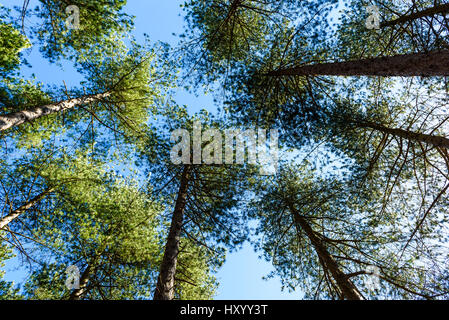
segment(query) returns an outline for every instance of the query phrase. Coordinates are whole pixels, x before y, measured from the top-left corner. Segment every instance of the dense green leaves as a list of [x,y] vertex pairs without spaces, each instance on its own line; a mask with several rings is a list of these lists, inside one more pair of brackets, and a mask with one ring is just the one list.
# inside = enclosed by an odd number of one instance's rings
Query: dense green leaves
[[15,29],[11,24],[7,24],[0,20],[0,76],[5,77],[7,73],[15,69],[19,66],[20,62],[20,52],[30,46],[29,42],[24,36],[20,34],[19,30]]
[[[103,51],[110,47],[114,47],[115,38],[124,32],[128,32],[133,25],[132,18],[123,12],[122,9],[126,4],[126,0],[102,1],[83,0],[70,1],[41,0],[41,6],[37,6],[34,10],[34,14],[42,21],[40,25],[32,27],[33,34],[36,34],[39,40],[42,45],[41,50],[44,55],[52,61],[62,58],[77,58],[78,60],[85,61],[90,59],[88,52],[94,50],[98,56],[106,51]],[[79,19],[80,29],[68,29],[66,22],[70,16],[66,11],[67,6],[77,6],[79,9]]]
[[[0,299],[152,299],[158,287],[173,286],[167,297],[175,299],[213,299],[219,284],[213,273],[225,262],[226,254],[249,240],[276,269],[269,276],[280,276],[283,289],[299,290],[309,299],[444,299],[448,296],[447,264],[449,165],[448,145],[447,84],[441,78],[345,77],[343,71],[324,76],[279,71],[346,60],[358,66],[360,59],[447,49],[447,18],[440,11],[424,15],[419,12],[446,2],[418,1],[407,2],[387,1],[316,1],[190,0],[183,4],[186,26],[177,50],[145,38],[142,44],[132,32],[133,18],[125,13],[126,1],[74,1],[39,0],[37,8],[28,8],[26,1],[20,17],[10,10],[0,6],[0,115],[5,123],[13,118],[16,124],[0,132],[0,218],[5,226],[0,231],[0,267],[10,260],[21,266],[28,278],[18,286],[3,279],[4,272],[0,270]],[[260,176],[256,165],[173,164],[169,156],[174,144],[170,134],[178,128],[191,132],[199,121],[205,129],[276,129],[280,130],[281,168],[276,176]],[[23,73],[29,48],[36,47],[46,60],[57,67],[67,63],[81,80],[72,86],[53,87]],[[215,99],[225,114],[222,118],[204,110],[194,115],[175,101],[179,74],[182,86],[218,88]],[[366,28],[367,5],[377,5],[382,18],[380,31]],[[70,290],[66,286],[68,266],[77,266],[80,271],[80,289]],[[79,7],[80,29],[69,29],[67,6]],[[378,267],[380,287],[372,291],[367,284],[370,267]],[[250,234],[252,221],[259,226]],[[34,116],[19,118],[28,112]]]

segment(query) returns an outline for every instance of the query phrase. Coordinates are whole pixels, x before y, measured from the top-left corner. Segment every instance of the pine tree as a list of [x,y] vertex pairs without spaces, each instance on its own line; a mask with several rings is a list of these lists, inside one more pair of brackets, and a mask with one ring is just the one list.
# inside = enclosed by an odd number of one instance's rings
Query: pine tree
[[[445,273],[435,274],[436,265],[443,262],[439,258],[439,250],[437,246],[432,246],[430,239],[423,241],[429,245],[428,250],[423,251],[421,245],[413,245],[401,254],[401,243],[407,236],[408,228],[398,214],[394,225],[390,224],[389,217],[375,214],[379,194],[376,189],[367,188],[363,190],[350,179],[340,179],[337,174],[324,177],[313,171],[308,164],[285,166],[280,176],[270,181],[260,181],[256,186],[258,195],[247,209],[251,215],[260,219],[259,232],[264,235],[258,246],[264,253],[266,258],[272,260],[277,274],[281,276],[284,286],[293,289],[300,287],[306,292],[306,298],[317,299],[367,299],[371,297],[396,298],[431,298],[446,294],[447,288],[441,287],[439,282]],[[367,284],[370,265],[379,269],[379,287],[374,293]],[[423,266],[423,260],[428,261]]]
[[[180,248],[180,240],[183,236],[204,248],[211,256],[210,267],[219,266],[223,262],[226,248],[234,248],[240,245],[246,238],[247,234],[245,222],[245,218],[237,211],[245,193],[245,188],[254,173],[254,168],[237,165],[203,164],[194,163],[193,153],[187,155],[190,160],[190,164],[173,164],[170,159],[171,148],[174,146],[165,135],[159,135],[154,139],[150,139],[143,155],[143,164],[151,175],[152,185],[159,186],[156,191],[167,200],[167,207],[173,208],[169,215],[170,227],[165,247],[164,257],[161,267],[154,299],[159,300],[172,300],[176,286],[177,270],[177,255]],[[168,114],[169,121],[164,132],[171,132],[176,129],[185,128],[193,129],[194,121],[202,119],[204,128],[216,128],[221,123],[213,121],[206,115],[190,118],[183,108],[174,107]],[[203,146],[208,143],[203,140]]]
[[[110,1],[102,0],[98,1],[88,0],[63,1],[55,0],[40,0],[40,5],[29,11],[26,5],[22,13],[22,17],[26,17],[34,15],[43,22],[38,25],[33,25],[29,26],[32,37],[37,39],[41,45],[40,50],[46,58],[53,62],[66,58],[70,60],[83,61],[88,61],[92,59],[92,54],[99,56],[114,52],[116,37],[129,32],[133,25],[133,18],[122,11],[126,4],[126,0],[116,0]],[[66,11],[69,6],[76,6],[79,10],[79,29],[69,29],[66,22],[69,18],[70,14]]]
[[[47,168],[42,174],[52,181],[73,181],[62,186],[54,199],[52,213],[39,217],[31,224],[32,238],[38,238],[48,244],[44,247],[39,245],[37,258],[42,267],[35,268],[29,280],[25,285],[25,293],[28,298],[47,299],[68,299],[72,300],[89,299],[95,300],[126,299],[147,299],[152,295],[156,282],[156,276],[161,257],[160,218],[163,207],[140,191],[136,183],[129,178],[124,179],[111,172],[106,172],[102,165],[80,154],[77,159],[68,158]],[[192,260],[191,255],[197,249],[187,242],[187,253],[183,253],[179,260],[183,263],[185,273],[193,273],[197,279],[198,290],[178,292],[181,298],[197,297],[198,291],[203,290],[198,297],[208,297],[208,290],[213,290],[213,279],[201,269],[201,254],[197,252],[200,261]],[[67,275],[65,271],[69,265],[76,265],[80,271],[80,288],[71,291],[66,288]]]

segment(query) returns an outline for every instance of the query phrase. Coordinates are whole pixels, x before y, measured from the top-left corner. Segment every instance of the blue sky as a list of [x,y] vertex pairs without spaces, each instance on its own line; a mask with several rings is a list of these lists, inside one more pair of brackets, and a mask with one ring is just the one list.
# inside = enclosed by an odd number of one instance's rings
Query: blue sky
[[[280,280],[276,278],[266,281],[261,279],[274,269],[271,265],[258,257],[249,244],[246,244],[243,249],[235,253],[229,254],[225,265],[219,270],[217,275],[220,285],[216,299],[266,299],[270,300],[283,299],[301,299],[302,295],[299,291],[295,293],[282,292]],[[134,33],[137,39],[143,39],[142,34],[147,33],[153,41],[160,40],[176,46],[178,39],[172,33],[181,34],[183,29],[183,21],[181,5],[183,1],[171,0],[129,0],[126,10],[128,14],[136,16]],[[29,75],[34,72],[37,79],[46,84],[54,84],[60,86],[65,81],[69,87],[77,84],[80,78],[68,64],[63,64],[63,68],[50,64],[41,57],[36,47],[26,52],[27,58],[32,65],[32,69],[25,69],[24,74]],[[179,89],[176,96],[176,100],[179,105],[187,105],[191,113],[204,109],[214,112],[216,108],[211,95],[200,94],[197,96]],[[19,270],[14,270],[17,265],[17,261],[11,261],[6,268],[6,279],[18,282],[24,278],[25,274]],[[22,6],[24,0],[8,0],[0,2],[9,7],[13,5]],[[31,9],[36,4],[36,0],[32,0],[30,4]]]

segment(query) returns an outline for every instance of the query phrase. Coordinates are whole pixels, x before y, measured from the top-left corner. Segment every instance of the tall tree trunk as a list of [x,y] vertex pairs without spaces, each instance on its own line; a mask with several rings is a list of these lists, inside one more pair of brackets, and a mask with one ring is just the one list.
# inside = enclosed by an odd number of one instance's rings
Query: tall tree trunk
[[289,205],[290,209],[294,216],[295,221],[301,228],[305,233],[312,244],[320,259],[324,265],[322,266],[330,272],[345,299],[354,300],[362,300],[364,299],[358,291],[355,285],[350,281],[348,277],[344,272],[340,270],[338,264],[333,257],[328,251],[325,245],[319,237],[318,237],[309,224],[296,210],[293,205]]
[[335,76],[401,76],[405,77],[420,76],[424,77],[437,76],[449,76],[449,50],[425,53],[417,53],[387,57],[383,57],[344,62],[328,63],[309,65],[278,70],[267,73],[268,76],[316,76],[320,75]]
[[111,92],[107,92],[105,93],[96,94],[92,95],[88,95],[78,98],[71,99],[48,105],[36,107],[30,109],[4,115],[0,115],[0,131],[3,131],[21,124],[32,121],[41,117],[60,112],[64,110],[68,110],[80,105],[87,104],[97,101],[101,100],[111,95]]
[[53,188],[49,188],[29,201],[21,206],[17,209],[13,211],[9,214],[1,219],[0,220],[0,230],[5,228],[8,224],[14,220],[22,214],[34,206],[38,203],[48,195],[54,191],[54,189]]
[[176,202],[172,218],[171,225],[166,244],[163,260],[161,266],[156,288],[154,296],[154,300],[174,300],[174,295],[175,277],[177,264],[177,260],[179,252],[179,247],[185,208],[186,204],[187,194],[191,171],[191,167],[187,164],[183,170]]
[[351,121],[355,126],[363,128],[370,128],[384,133],[389,134],[403,138],[411,141],[415,141],[424,143],[438,147],[449,149],[449,139],[441,136],[437,136],[419,133],[407,130],[395,128],[390,128],[383,125],[371,122],[357,121]]
[[449,12],[449,4],[443,4],[414,13],[407,15],[402,16],[396,19],[382,23],[380,24],[381,28],[386,27],[392,26],[412,21],[420,18],[432,16],[439,14],[443,14]]
[[82,275],[81,275],[79,283],[79,289],[77,289],[73,290],[69,298],[69,300],[78,300],[82,299],[86,292],[88,283],[90,278],[90,275],[92,271],[92,265],[89,264],[86,268]]

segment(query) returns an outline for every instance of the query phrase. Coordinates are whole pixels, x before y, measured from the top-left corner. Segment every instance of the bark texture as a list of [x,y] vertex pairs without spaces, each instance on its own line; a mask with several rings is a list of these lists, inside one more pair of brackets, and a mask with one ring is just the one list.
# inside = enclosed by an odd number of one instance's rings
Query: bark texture
[[449,50],[425,53],[417,53],[384,57],[365,59],[354,61],[318,64],[295,67],[274,71],[267,74],[269,76],[317,76],[321,75],[334,76],[401,76],[405,77],[420,76],[424,77],[437,76],[449,76]]
[[289,205],[290,209],[294,216],[295,221],[301,228],[304,231],[318,255],[323,266],[325,268],[329,271],[336,283],[340,290],[344,299],[353,300],[362,300],[364,299],[358,291],[356,287],[345,273],[339,268],[338,264],[333,257],[328,251],[324,243],[316,234],[305,218],[300,215],[292,205]]
[[163,260],[161,266],[156,288],[154,296],[154,300],[174,300],[174,294],[175,278],[180,241],[186,203],[188,187],[191,173],[191,166],[186,165],[183,170],[176,202],[172,218],[170,230],[167,239]]
[[69,300],[81,300],[85,294],[87,290],[87,286],[90,278],[90,275],[92,271],[92,266],[88,265],[83,273],[80,278],[79,287],[79,289],[77,289],[73,290],[69,298]]
[[380,27],[382,28],[384,27],[388,27],[408,22],[415,20],[420,18],[433,16],[439,14],[443,14],[449,12],[449,4],[444,4],[430,8],[411,14],[402,16],[396,19],[382,23],[381,23]]
[[402,129],[394,128],[390,128],[383,125],[371,122],[360,122],[354,121],[355,125],[359,127],[366,128],[370,128],[384,133],[389,134],[403,138],[411,141],[415,141],[424,143],[438,147],[449,149],[449,139],[445,137],[432,135],[424,134]]
[[32,199],[1,219],[0,220],[0,230],[3,229],[10,223],[22,214],[34,206],[47,196],[55,190],[51,188],[48,188],[43,192]]
[[110,91],[105,93],[103,93],[92,95],[87,95],[79,98],[71,99],[48,105],[36,107],[21,111],[4,115],[0,115],[0,132],[22,124],[26,122],[30,122],[41,117],[60,112],[64,110],[72,109],[77,106],[85,104],[89,104],[103,99],[111,95]]

